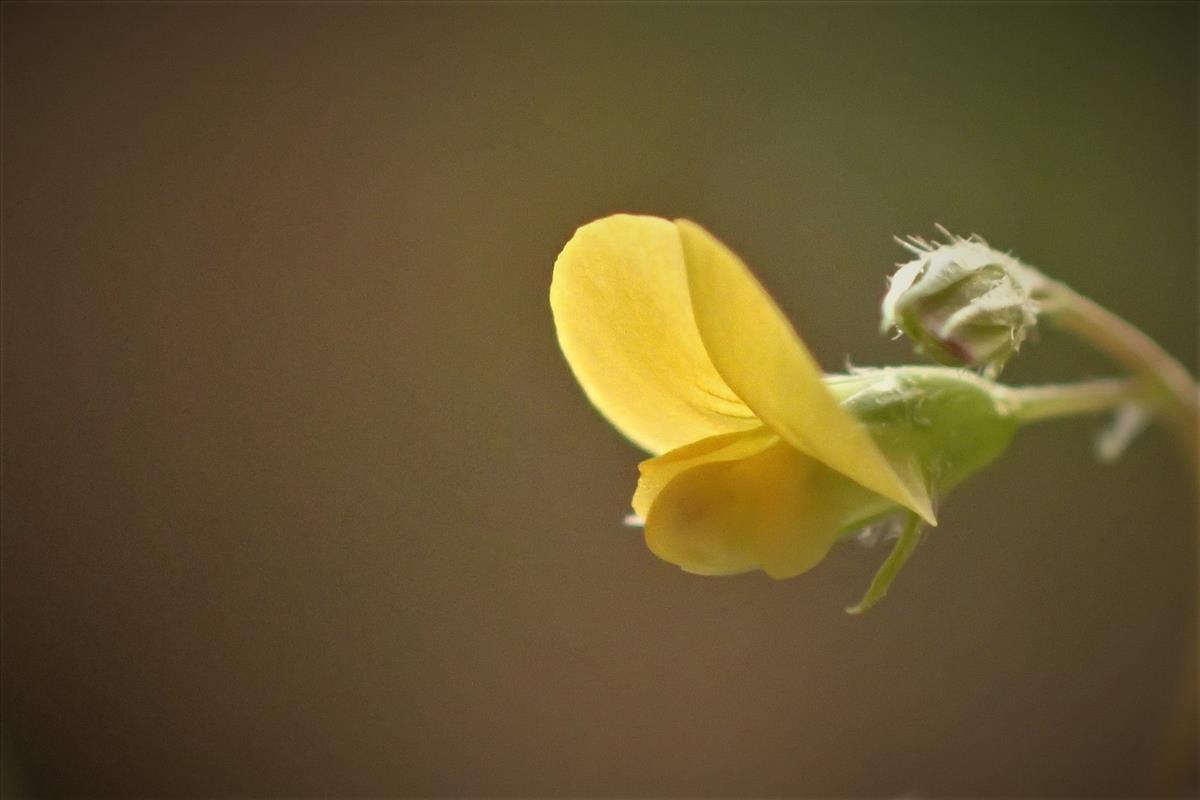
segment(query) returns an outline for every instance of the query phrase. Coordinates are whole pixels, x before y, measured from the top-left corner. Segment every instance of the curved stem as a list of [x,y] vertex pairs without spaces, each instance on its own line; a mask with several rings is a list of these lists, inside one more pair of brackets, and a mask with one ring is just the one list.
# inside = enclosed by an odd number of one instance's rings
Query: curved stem
[[1194,467],[1200,464],[1200,397],[1196,384],[1188,370],[1142,331],[1125,320],[1060,282],[1047,279],[1039,288],[1038,295],[1043,307],[1043,315],[1064,329],[1106,354],[1150,386],[1163,399],[1158,411],[1175,427]]
[[[1127,368],[1160,398],[1158,410],[1174,428],[1191,465],[1194,489],[1200,481],[1200,391],[1187,369],[1138,328],[1058,281],[1048,280],[1039,287],[1044,313],[1049,319]],[[1184,723],[1175,725],[1168,735],[1168,761],[1177,759],[1184,767],[1179,770],[1189,784],[1194,778],[1189,774],[1194,766],[1196,725],[1198,719],[1196,666],[1200,661],[1200,638],[1191,650],[1191,656],[1180,691],[1181,707],[1189,710]],[[1164,778],[1172,772],[1169,763]]]

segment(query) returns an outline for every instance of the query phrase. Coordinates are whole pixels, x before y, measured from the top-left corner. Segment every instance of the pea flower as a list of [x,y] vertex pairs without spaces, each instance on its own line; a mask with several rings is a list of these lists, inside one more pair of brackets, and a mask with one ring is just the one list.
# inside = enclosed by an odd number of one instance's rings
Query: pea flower
[[827,377],[786,318],[741,260],[708,232],[690,221],[620,214],[579,227],[555,261],[550,300],[561,349],[589,400],[622,434],[654,456],[642,462],[632,507],[644,521],[645,542],[655,555],[692,573],[723,576],[760,569],[775,579],[799,575],[821,561],[840,536],[884,515],[905,511],[915,523],[936,524],[933,498],[1002,452],[1016,427],[994,385],[976,376],[939,367],[887,368]]

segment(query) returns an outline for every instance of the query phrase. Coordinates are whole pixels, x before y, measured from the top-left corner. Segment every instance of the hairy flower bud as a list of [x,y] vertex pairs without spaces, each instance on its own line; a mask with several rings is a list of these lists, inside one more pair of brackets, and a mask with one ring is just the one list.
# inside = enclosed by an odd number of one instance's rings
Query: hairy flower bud
[[942,229],[948,242],[934,245],[922,239],[897,240],[917,257],[912,261],[899,265],[882,305],[883,331],[896,328],[912,340],[917,351],[945,365],[980,367],[989,375],[997,375],[1007,359],[1015,353],[1036,325],[1038,306],[1033,296],[1045,278],[1010,255],[992,249],[980,237],[957,238]]

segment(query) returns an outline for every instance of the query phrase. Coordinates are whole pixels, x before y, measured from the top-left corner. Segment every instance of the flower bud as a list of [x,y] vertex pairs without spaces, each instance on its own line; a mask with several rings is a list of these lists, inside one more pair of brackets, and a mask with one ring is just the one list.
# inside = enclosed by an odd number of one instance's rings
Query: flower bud
[[883,330],[896,328],[912,340],[917,351],[945,365],[979,367],[994,377],[1036,326],[1038,306],[1032,295],[1044,280],[1037,272],[1011,256],[991,248],[977,236],[966,239],[947,234],[948,242],[934,245],[917,238],[899,242],[917,257],[898,267],[883,303]]

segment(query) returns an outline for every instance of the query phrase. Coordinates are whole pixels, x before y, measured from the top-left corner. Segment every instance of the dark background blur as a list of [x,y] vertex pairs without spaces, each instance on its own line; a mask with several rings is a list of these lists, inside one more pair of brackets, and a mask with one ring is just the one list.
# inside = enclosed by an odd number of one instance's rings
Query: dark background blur
[[[3,18],[3,703],[5,736],[30,789],[44,794],[393,795],[1129,795],[1155,792],[1188,726],[1175,726],[1195,618],[1195,528],[1188,482],[1166,434],[1151,430],[1115,466],[1098,466],[1089,454],[1098,419],[1024,431],[1006,458],[959,491],[887,600],[863,619],[841,611],[859,597],[886,551],[845,544],[808,576],[778,584],[760,575],[699,579],[656,560],[623,525],[640,457],[584,400],[556,346],[547,295],[553,260],[576,226],[619,209],[693,218],[735,248],[756,269],[827,369],[913,360],[906,344],[879,336],[877,304],[899,250],[892,233],[977,232],[1131,318],[1191,366],[1197,362],[1197,5],[465,5],[5,4]],[[1106,362],[1050,330],[1004,376],[1016,383],[1106,374]]]

